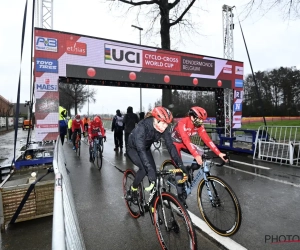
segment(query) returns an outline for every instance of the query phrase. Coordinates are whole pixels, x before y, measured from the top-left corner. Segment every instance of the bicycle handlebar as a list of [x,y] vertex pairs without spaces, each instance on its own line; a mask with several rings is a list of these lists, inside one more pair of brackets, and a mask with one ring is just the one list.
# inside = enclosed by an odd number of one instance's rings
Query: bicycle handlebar
[[[201,158],[206,159],[216,159],[221,157],[218,156],[208,156],[205,154],[201,156],[203,157]],[[226,156],[224,156],[224,159],[228,159],[229,166],[230,164],[230,159],[229,154],[227,151]],[[218,167],[220,167],[224,166],[226,162],[222,160],[223,161],[219,164],[214,164]]]
[[171,173],[181,173],[183,174],[183,178],[182,179],[177,181],[178,184],[181,184],[187,181],[188,180],[188,176],[186,174],[185,175],[181,169],[170,169],[166,171],[159,171],[157,172],[161,175],[169,175]]

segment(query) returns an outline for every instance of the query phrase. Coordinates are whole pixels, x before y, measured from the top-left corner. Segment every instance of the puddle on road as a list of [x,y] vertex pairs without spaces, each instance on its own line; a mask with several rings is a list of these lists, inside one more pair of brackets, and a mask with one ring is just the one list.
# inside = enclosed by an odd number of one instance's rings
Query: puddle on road
[[[0,135],[0,165],[9,164],[12,162],[14,154],[14,131],[13,131],[8,132],[8,133]],[[16,144],[16,158],[20,155],[20,151],[19,150],[25,142],[26,144],[28,131],[19,130],[17,139]]]

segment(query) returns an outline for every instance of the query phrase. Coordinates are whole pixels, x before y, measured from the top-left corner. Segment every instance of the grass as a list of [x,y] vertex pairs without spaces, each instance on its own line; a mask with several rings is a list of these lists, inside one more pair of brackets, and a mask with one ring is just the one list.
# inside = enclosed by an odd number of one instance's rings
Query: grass
[[[300,121],[298,120],[283,120],[281,121],[268,121],[266,122],[267,126],[300,126]],[[242,129],[253,129],[257,130],[260,126],[264,126],[264,123],[262,122],[256,122],[252,123],[242,124]]]

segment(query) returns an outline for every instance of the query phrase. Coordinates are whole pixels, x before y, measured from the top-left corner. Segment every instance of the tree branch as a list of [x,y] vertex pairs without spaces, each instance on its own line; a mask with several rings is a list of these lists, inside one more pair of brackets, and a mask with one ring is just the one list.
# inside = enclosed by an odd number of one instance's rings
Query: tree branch
[[172,23],[170,23],[170,27],[177,24],[182,20],[184,16],[189,10],[193,5],[194,4],[196,0],[192,0],[185,10],[183,12],[179,17],[177,20]]
[[118,0],[121,2],[136,6],[141,5],[148,5],[156,3],[158,3],[157,0],[148,1],[132,2],[132,0],[131,1],[125,0]]
[[181,0],[176,0],[172,3],[170,3],[168,4],[169,10],[170,10],[176,6],[180,1]]

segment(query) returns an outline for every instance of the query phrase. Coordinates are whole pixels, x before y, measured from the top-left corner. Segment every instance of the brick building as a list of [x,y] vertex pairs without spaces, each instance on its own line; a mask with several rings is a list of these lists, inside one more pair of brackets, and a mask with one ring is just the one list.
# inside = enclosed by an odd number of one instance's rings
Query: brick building
[[13,104],[11,103],[6,99],[0,95],[0,117],[13,116],[14,111],[13,110]]

